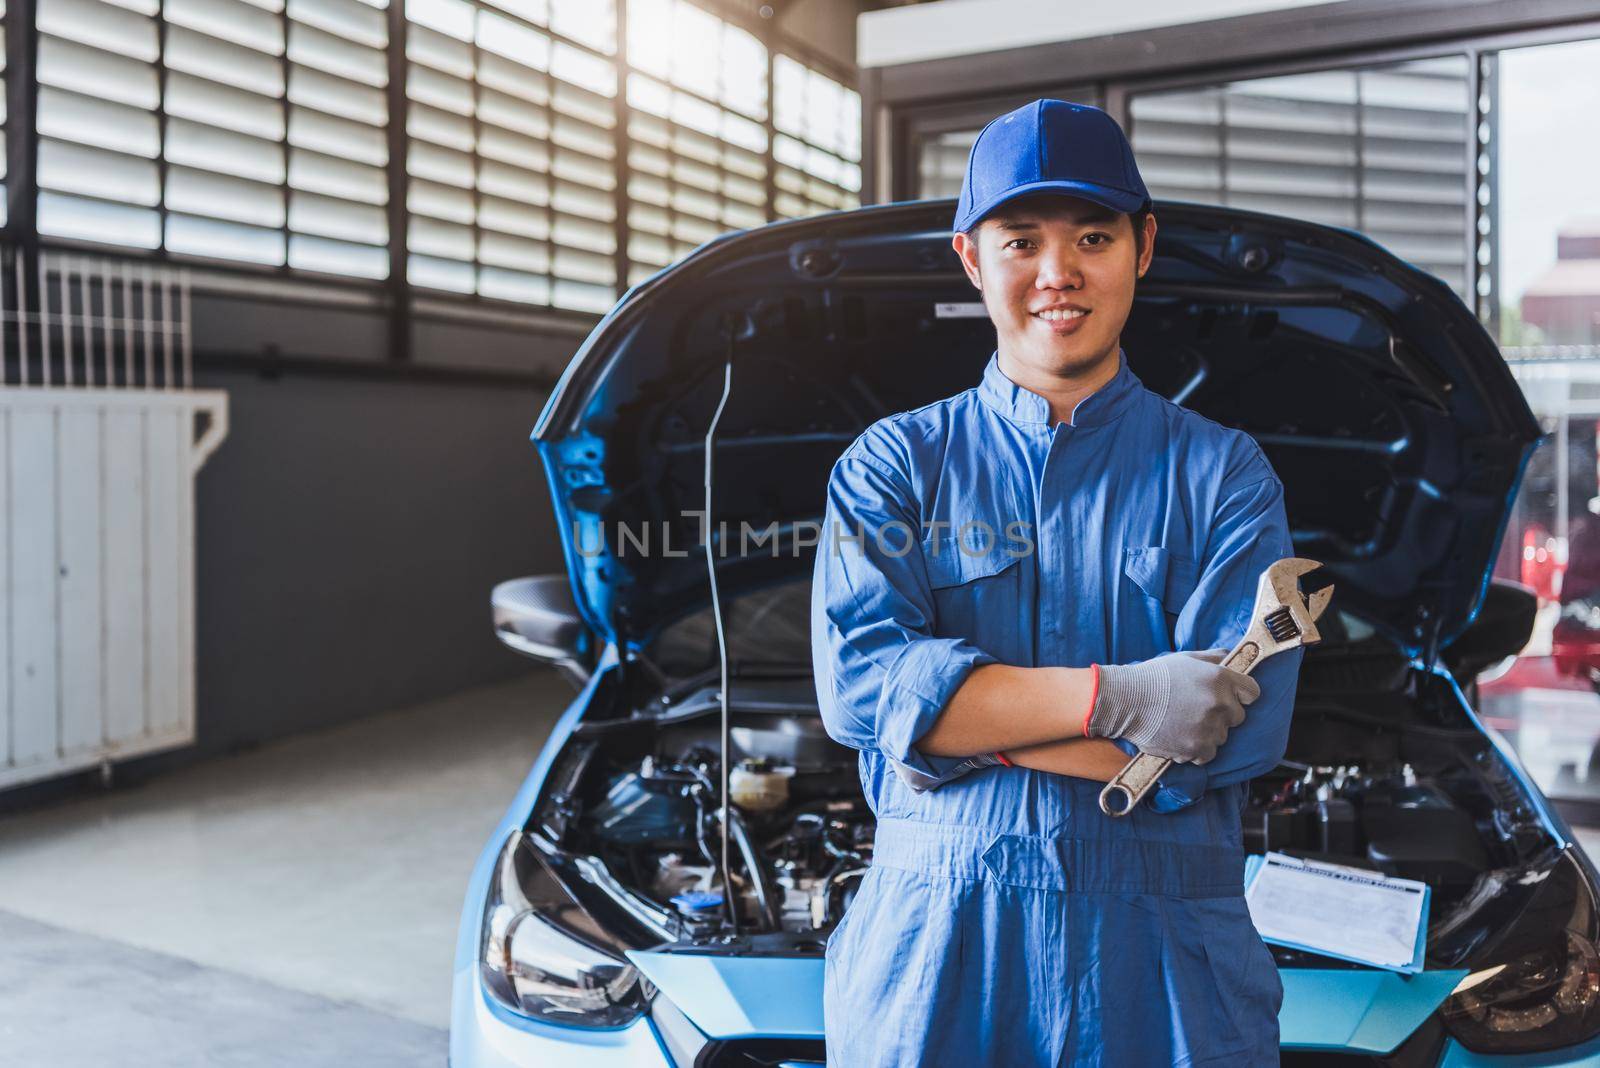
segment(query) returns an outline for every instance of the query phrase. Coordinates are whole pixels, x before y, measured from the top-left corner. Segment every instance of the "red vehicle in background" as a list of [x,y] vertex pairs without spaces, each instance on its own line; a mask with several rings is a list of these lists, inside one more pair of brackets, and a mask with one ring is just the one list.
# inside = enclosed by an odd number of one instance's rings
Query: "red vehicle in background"
[[[1559,601],[1562,609],[1553,629],[1551,655],[1559,674],[1585,679],[1600,693],[1600,516],[1590,513],[1574,521],[1570,529],[1564,560],[1557,560],[1552,552],[1547,564],[1539,547],[1529,547],[1537,528],[1529,528],[1524,545],[1524,581],[1538,591],[1540,597]],[[1539,582],[1547,571],[1554,585],[1550,593]]]
[[1559,598],[1567,556],[1561,551],[1557,540],[1542,524],[1534,523],[1524,530],[1521,557],[1520,582],[1535,592],[1541,602],[1555,601]]

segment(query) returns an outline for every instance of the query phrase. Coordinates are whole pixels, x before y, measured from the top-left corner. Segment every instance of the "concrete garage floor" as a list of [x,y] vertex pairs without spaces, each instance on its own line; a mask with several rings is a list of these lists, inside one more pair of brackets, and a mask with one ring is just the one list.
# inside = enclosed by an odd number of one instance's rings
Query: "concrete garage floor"
[[0,1059],[8,1065],[92,1066],[439,1066],[444,1064],[454,941],[468,870],[573,690],[553,672],[539,670],[517,681],[472,691],[196,766],[149,783],[0,820]]

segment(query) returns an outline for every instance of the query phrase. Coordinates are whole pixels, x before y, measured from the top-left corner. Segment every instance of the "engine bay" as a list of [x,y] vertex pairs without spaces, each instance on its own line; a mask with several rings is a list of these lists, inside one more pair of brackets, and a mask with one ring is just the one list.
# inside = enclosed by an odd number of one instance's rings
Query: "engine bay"
[[870,861],[874,821],[859,786],[856,753],[825,735],[808,678],[739,680],[730,694],[729,832],[735,900],[731,918],[721,895],[719,721],[720,703],[715,683],[690,692],[648,730],[635,720],[630,731],[613,724],[599,728],[594,745],[582,747],[586,771],[565,803],[572,815],[567,846],[597,857],[617,881],[642,898],[676,939],[695,941],[730,933],[728,919],[743,936],[810,936],[831,929],[842,915]]
[[[704,947],[742,944],[748,951],[821,952],[824,936],[841,918],[872,858],[874,818],[861,793],[855,752],[828,738],[817,714],[810,676],[735,677],[729,691],[732,910],[723,902],[719,849],[719,693],[715,679],[654,697],[625,714],[580,725],[552,774],[534,822],[562,851],[592,858],[607,872],[635,917],[648,917],[639,947],[664,943]],[[1433,888],[1429,921],[1443,954],[1466,926],[1457,913],[1480,908],[1488,892],[1552,853],[1550,836],[1483,732],[1469,722],[1449,680],[1417,671],[1403,660],[1347,644],[1307,651],[1287,753],[1277,769],[1252,781],[1241,815],[1245,849],[1254,854],[1270,850],[1422,880]],[[1328,959],[1274,947],[1280,961]]]

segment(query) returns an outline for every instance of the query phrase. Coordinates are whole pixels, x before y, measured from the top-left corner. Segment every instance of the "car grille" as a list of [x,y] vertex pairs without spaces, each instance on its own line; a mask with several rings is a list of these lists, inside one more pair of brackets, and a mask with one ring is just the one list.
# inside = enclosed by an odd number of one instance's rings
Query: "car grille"
[[681,1010],[663,994],[658,992],[651,1005],[651,1018],[675,1068],[796,1068],[825,1065],[824,1043],[820,1040],[784,1039],[752,1039],[711,1040],[684,1016]]
[[824,1045],[821,1041],[752,1039],[714,1043],[706,1049],[696,1061],[696,1068],[792,1068],[823,1065],[825,1061]]
[[[684,1068],[755,1068],[799,1068],[824,1065],[825,1061],[824,1043],[816,1040],[778,1039],[747,1039],[706,1042],[702,1034],[696,1048],[674,1050],[676,1061]],[[1387,1055],[1379,1055],[1312,1050],[1283,1050],[1280,1061],[1282,1068],[1436,1068],[1443,1051],[1445,1032],[1434,1015],[1400,1046]],[[658,998],[655,1013],[658,1025],[668,1022],[665,1015],[683,1019],[665,998]]]

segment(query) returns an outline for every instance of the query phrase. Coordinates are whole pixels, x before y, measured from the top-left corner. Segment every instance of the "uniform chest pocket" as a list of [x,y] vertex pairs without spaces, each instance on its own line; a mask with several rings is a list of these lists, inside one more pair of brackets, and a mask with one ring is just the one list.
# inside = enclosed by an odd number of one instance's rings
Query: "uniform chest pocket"
[[1200,565],[1194,560],[1175,553],[1163,546],[1131,546],[1124,550],[1124,573],[1149,600],[1152,611],[1158,609],[1165,618],[1166,652],[1175,648],[1175,631],[1178,617],[1198,585]]
[[926,565],[935,611],[934,629],[936,636],[980,638],[1003,632],[1003,627],[1015,630],[1019,607],[1021,562],[1017,544],[1001,538],[989,539],[989,545],[976,538],[961,540],[959,534],[951,533],[924,540],[921,547]]

